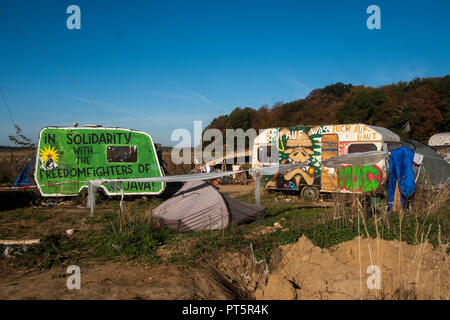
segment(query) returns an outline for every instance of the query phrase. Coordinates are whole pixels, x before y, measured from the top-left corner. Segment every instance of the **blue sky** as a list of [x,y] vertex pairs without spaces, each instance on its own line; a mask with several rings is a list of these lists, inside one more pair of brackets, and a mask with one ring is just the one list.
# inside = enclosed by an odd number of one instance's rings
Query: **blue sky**
[[[264,104],[271,105],[278,101],[289,101],[305,97],[313,89],[337,82],[377,86],[420,77],[443,76],[450,73],[450,1],[366,1],[362,0],[330,1],[194,1],[99,1],[95,0],[45,1],[0,0],[0,82],[15,120],[36,141],[40,129],[48,125],[95,124],[112,125],[108,117],[120,126],[147,131],[162,145],[174,145],[170,140],[171,132],[178,127],[193,130],[193,120],[202,120],[205,127],[214,117],[228,113],[238,106],[257,108]],[[9,145],[7,135],[14,133],[3,99],[0,99],[0,145]],[[66,26],[66,8],[73,3],[81,8],[81,30],[68,30]],[[371,3],[381,7],[381,30],[368,30],[366,9]],[[87,100],[92,100],[102,111]]]

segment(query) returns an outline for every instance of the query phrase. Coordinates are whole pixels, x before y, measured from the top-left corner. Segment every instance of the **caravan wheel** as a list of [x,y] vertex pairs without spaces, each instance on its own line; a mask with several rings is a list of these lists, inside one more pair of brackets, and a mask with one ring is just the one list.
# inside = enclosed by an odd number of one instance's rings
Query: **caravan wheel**
[[307,200],[309,201],[314,200],[318,200],[319,198],[319,192],[317,188],[309,186],[305,186],[302,190],[301,193],[301,197],[303,200]]

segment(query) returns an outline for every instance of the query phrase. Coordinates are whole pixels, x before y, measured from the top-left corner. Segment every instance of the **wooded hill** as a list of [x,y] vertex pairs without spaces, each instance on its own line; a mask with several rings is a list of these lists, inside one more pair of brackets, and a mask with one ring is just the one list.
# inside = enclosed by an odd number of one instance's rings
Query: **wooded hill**
[[[426,143],[432,135],[439,132],[450,131],[450,75],[434,78],[417,78],[409,82],[401,82],[379,87],[354,86],[350,84],[336,83],[320,89],[315,89],[305,98],[285,103],[280,101],[271,107],[264,105],[257,110],[247,107],[237,107],[228,115],[223,115],[216,118],[206,128],[216,128],[221,130],[241,128],[245,130],[249,128],[259,129],[284,126],[332,124],[362,123],[385,127],[397,133],[403,138],[412,138]],[[409,122],[410,130],[401,130]]]

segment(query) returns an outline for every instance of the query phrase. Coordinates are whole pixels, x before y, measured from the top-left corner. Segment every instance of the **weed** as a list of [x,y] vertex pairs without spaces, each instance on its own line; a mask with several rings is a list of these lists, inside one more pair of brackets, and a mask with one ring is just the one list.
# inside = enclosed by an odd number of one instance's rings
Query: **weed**
[[71,258],[71,260],[76,259],[75,251],[82,246],[74,240],[62,236],[57,234],[51,234],[44,237],[41,243],[33,245],[21,250],[19,254],[15,255],[18,265],[27,267],[36,266],[38,270],[46,269],[50,269],[51,267],[59,265]]
[[129,259],[141,259],[146,262],[158,262],[158,258],[155,255],[155,249],[164,243],[172,237],[175,232],[170,229],[159,226],[156,221],[150,219],[146,210],[139,210],[139,207],[148,206],[147,200],[141,199],[138,205],[138,210],[135,206],[132,210],[126,210],[121,214],[108,217],[109,224],[103,231],[101,236],[96,241],[96,255],[110,257],[125,256]]

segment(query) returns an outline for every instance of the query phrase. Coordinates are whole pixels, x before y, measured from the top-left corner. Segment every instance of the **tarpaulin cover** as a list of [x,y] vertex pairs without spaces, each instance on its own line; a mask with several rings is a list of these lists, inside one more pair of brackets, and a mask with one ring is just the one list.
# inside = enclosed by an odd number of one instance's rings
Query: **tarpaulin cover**
[[339,156],[328,159],[322,161],[323,165],[327,167],[337,167],[341,165],[347,164],[358,165],[366,165],[375,164],[385,159],[390,153],[383,151],[370,151],[368,152],[357,152]]
[[419,176],[418,185],[428,185],[429,182],[433,187],[439,188],[444,185],[450,181],[450,165],[437,153],[430,147],[423,144],[417,141],[411,140],[406,140],[401,142],[402,144],[415,152],[423,155],[422,170],[423,174],[420,178]]
[[389,169],[388,192],[388,212],[390,211],[394,202],[396,185],[398,181],[398,186],[401,196],[401,203],[403,203],[406,198],[412,196],[415,191],[415,177],[413,167],[414,152],[410,149],[406,147],[401,147],[391,151],[389,158]]
[[31,161],[30,160],[22,170],[16,179],[13,185],[13,187],[19,187],[30,186],[32,185],[30,177],[32,176],[33,164],[35,160],[33,158],[33,162]]

